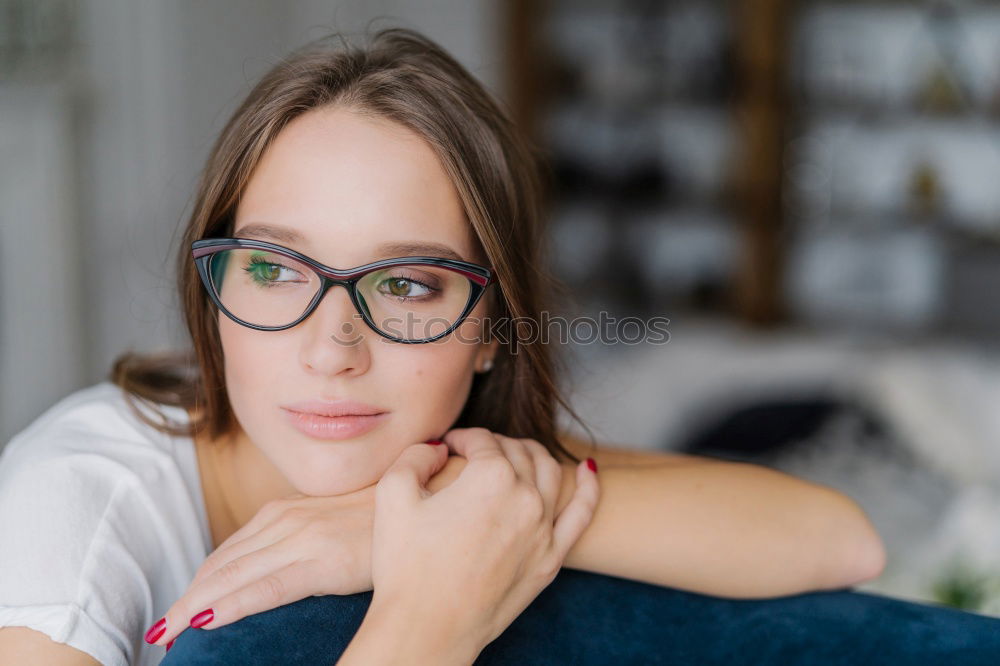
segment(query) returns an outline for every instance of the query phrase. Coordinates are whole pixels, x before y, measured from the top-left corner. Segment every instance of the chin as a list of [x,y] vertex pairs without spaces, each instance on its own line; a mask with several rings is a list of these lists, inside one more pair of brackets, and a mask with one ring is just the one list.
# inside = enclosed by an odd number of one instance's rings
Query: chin
[[330,496],[348,494],[377,483],[381,475],[377,469],[373,469],[374,460],[361,460],[354,456],[330,455],[330,451],[326,450],[299,460],[296,468],[284,470],[285,476],[298,492],[311,496]]
[[298,492],[310,496],[334,496],[352,493],[375,483],[377,479],[371,480],[354,478],[350,479],[342,478],[318,477],[307,475],[292,479],[292,484]]

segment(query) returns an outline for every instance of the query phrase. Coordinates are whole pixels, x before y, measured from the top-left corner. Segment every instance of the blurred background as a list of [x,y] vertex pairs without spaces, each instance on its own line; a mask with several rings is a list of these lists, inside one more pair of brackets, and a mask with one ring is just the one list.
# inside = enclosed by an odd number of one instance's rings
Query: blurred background
[[59,398],[104,378],[118,353],[185,346],[174,290],[173,258],[209,144],[257,78],[289,50],[329,32],[398,25],[417,29],[441,44],[503,101],[550,161],[549,216],[553,268],[576,297],[564,314],[669,318],[669,343],[568,344],[565,390],[601,443],[693,453],[766,465],[839,489],[860,503],[886,541],[890,559],[882,576],[857,588],[1000,615],[1000,307],[1000,86],[1000,4],[983,0],[453,0],[391,1],[0,0],[0,442],[5,442]]

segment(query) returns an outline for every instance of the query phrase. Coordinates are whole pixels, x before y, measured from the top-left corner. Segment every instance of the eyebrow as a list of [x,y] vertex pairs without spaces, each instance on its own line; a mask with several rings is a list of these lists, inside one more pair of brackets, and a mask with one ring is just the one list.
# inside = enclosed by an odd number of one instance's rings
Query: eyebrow
[[[432,256],[460,261],[468,261],[452,248],[442,243],[419,241],[394,241],[381,244],[376,249],[375,260],[385,258],[405,256]],[[258,239],[265,239],[285,244],[308,244],[303,236],[295,230],[283,227],[260,223],[251,223],[234,232],[234,236],[241,237],[254,237]]]

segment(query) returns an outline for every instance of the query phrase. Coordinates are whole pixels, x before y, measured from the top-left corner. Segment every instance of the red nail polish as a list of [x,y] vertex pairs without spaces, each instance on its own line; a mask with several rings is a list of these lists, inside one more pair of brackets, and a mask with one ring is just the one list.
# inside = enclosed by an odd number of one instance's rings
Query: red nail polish
[[166,651],[169,651],[173,644],[175,640],[176,639],[169,641],[166,645]]
[[425,443],[433,445],[437,445],[444,444],[442,440],[433,439],[435,440],[429,440]]
[[597,471],[597,465],[594,459],[588,457],[586,460],[588,466],[592,471],[596,473]]
[[214,613],[212,609],[207,609],[190,618],[190,626],[193,628],[199,628],[207,624],[212,621],[214,617]]
[[166,622],[165,618],[162,618],[149,628],[145,635],[145,639],[147,643],[152,644],[162,636],[165,631],[166,626]]

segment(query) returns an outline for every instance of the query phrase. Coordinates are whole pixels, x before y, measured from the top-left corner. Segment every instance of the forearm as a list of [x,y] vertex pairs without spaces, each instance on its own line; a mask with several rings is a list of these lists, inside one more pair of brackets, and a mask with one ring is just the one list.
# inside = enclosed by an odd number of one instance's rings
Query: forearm
[[454,636],[444,618],[428,617],[418,611],[408,612],[404,604],[381,604],[374,598],[357,632],[335,666],[423,666],[430,664],[449,666],[468,666],[474,662],[483,647],[471,636]]
[[[770,597],[849,586],[878,575],[884,563],[883,543],[862,510],[852,499],[837,491],[760,465],[704,459],[698,463],[622,466],[606,466],[599,469],[602,497],[591,524],[565,559],[565,566],[716,596],[738,598]],[[568,500],[576,483],[573,474],[564,472],[560,506]]]

